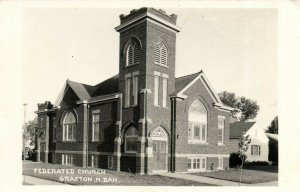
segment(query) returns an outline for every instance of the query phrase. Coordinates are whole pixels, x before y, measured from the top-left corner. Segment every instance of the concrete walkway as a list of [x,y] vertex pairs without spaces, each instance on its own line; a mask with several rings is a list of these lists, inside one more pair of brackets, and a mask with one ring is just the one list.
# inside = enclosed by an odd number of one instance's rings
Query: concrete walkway
[[31,185],[66,185],[66,184],[58,182],[48,180],[35,177],[25,175],[21,176],[23,177],[23,184],[28,185],[28,184]]
[[[160,175],[170,177],[183,179],[190,180],[203,183],[215,185],[220,186],[239,186],[239,183],[237,182],[229,181],[218,179],[206,177],[195,175],[188,174],[182,173],[172,173],[169,172],[165,173],[161,173],[157,174]],[[241,183],[241,186],[278,186],[278,181],[274,181],[274,182],[261,183],[257,184],[249,184]]]

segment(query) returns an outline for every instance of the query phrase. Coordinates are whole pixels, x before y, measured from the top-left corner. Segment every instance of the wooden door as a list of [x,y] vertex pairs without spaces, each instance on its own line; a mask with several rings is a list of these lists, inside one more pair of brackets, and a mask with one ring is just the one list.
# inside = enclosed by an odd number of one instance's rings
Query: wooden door
[[167,142],[165,141],[157,140],[153,140],[153,163],[154,165],[153,170],[167,170]]

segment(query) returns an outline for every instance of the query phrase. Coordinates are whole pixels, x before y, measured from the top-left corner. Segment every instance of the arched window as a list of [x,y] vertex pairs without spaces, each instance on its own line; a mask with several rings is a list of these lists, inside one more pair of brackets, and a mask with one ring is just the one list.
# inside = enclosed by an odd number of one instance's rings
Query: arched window
[[155,64],[163,65],[167,66],[167,50],[166,46],[162,43],[157,43],[155,46]]
[[75,115],[70,111],[66,112],[63,119],[63,141],[70,141],[75,140],[76,121]]
[[191,105],[189,109],[188,124],[188,141],[189,143],[206,142],[207,140],[207,111],[205,107],[201,101],[199,100],[195,100]]
[[127,48],[126,53],[126,66],[130,66],[136,64],[140,63],[139,62],[139,58],[138,53],[140,49],[140,45],[138,41],[137,40],[133,38],[131,41],[131,42]]
[[135,153],[137,150],[137,146],[138,132],[136,128],[135,127],[131,127],[126,131],[125,136],[125,152],[130,152]]

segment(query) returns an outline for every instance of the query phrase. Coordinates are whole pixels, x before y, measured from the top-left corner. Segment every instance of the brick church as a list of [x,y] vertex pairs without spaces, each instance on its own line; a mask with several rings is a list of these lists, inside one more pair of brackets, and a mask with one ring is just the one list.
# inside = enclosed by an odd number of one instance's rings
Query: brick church
[[[188,172],[209,171],[229,168],[229,152],[227,147],[229,140],[229,121],[231,108],[223,104],[202,71],[175,79],[176,34],[181,30],[176,24],[177,15],[173,14],[169,15],[162,10],[151,8],[142,8],[137,10],[133,10],[127,15],[120,15],[120,25],[114,29],[120,33],[119,56],[119,73],[112,77],[94,86],[75,82],[67,80],[55,103],[51,105],[49,101],[39,104],[36,112],[38,119],[37,137],[36,141],[37,161],[58,164],[100,168],[144,174],[153,174],[159,172]],[[178,63],[179,66],[185,63]]]

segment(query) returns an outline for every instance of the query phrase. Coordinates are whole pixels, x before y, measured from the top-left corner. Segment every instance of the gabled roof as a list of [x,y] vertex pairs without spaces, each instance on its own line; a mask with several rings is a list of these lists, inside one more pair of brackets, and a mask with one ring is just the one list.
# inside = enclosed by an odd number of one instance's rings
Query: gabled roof
[[118,92],[118,88],[119,76],[118,74],[114,76],[94,86],[95,91],[94,92],[92,95],[92,97],[94,97],[98,96],[111,94],[116,93]]
[[195,83],[199,80],[200,80],[210,95],[214,101],[214,107],[216,107],[216,108],[228,111],[232,111],[233,109],[234,108],[224,105],[215,91],[207,79],[203,71],[201,70],[202,71],[193,74],[181,77],[175,79],[175,92],[170,95],[173,96],[185,99],[188,96],[183,93],[188,89]]
[[91,97],[89,92],[86,90],[89,90],[90,92],[90,87],[92,86],[84,84],[68,80],[67,79],[67,83],[81,100],[86,100],[90,98]]
[[118,92],[118,75],[116,75],[94,86],[76,82],[69,80],[67,80],[57,99],[54,104],[54,106],[59,106],[68,88],[70,88],[73,90],[80,100],[88,100],[94,97],[116,93]]
[[177,93],[181,91],[183,89],[197,77],[200,73],[201,72],[197,72],[197,73],[192,74],[176,78],[175,81],[175,93]]
[[243,122],[239,121],[237,122],[231,123],[230,126],[230,138],[240,138],[242,134],[247,132],[256,122]]
[[175,83],[175,87],[178,87],[175,89],[175,93],[172,94],[183,95],[184,95],[184,92],[189,88],[196,82],[199,80],[201,81],[214,101],[218,106],[223,106],[223,104],[218,96],[214,90],[212,86],[211,86],[202,70],[200,72],[182,77],[176,79]]

